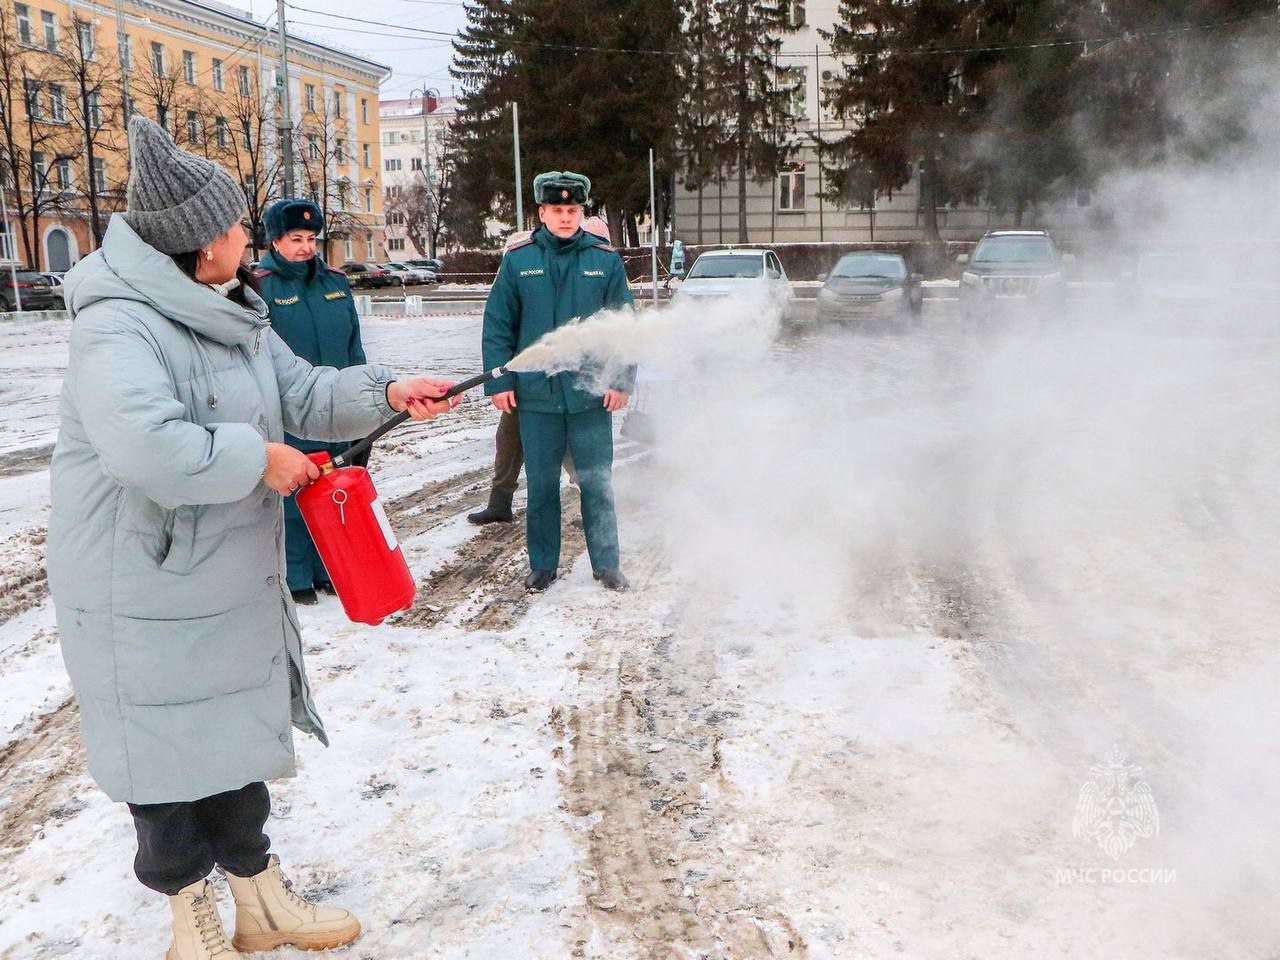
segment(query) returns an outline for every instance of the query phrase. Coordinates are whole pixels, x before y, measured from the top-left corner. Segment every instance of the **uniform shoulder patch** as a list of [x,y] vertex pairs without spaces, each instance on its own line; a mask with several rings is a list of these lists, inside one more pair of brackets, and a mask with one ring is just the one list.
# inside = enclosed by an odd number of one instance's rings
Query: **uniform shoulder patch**
[[528,246],[535,242],[531,236],[516,241],[505,247],[504,252],[508,253]]
[[345,278],[346,274],[341,270],[330,265],[326,264],[326,268],[329,273],[341,276]]
[[252,275],[254,279],[262,279],[273,274],[272,270],[261,267],[253,269]]

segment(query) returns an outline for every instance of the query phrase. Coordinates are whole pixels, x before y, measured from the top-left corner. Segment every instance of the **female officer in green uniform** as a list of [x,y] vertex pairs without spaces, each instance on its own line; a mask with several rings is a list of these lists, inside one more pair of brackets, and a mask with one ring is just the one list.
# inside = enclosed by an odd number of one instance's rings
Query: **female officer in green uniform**
[[[293,351],[313,365],[341,368],[366,363],[357,315],[347,276],[329,267],[317,254],[316,237],[324,228],[324,217],[318,206],[308,200],[281,200],[268,209],[263,220],[270,249],[255,275],[269,310],[272,327]],[[311,604],[317,601],[316,589],[333,592],[330,581],[293,497],[284,500],[288,586],[296,603]],[[327,450],[335,454],[350,445],[303,440],[285,433],[286,443],[305,453]]]
[[[627,407],[634,371],[629,371],[601,394],[590,393],[590,385],[571,373],[510,375],[488,382],[485,389],[501,413],[517,412],[528,483],[527,535],[531,572],[524,583],[529,590],[544,590],[556,579],[560,553],[560,470],[567,448],[575,464],[581,496],[584,530],[594,575],[607,589],[625,590],[629,584],[621,571],[611,478],[613,452],[612,413]],[[508,248],[486,304],[483,325],[483,355],[485,369],[499,368],[546,333],[577,318],[585,318],[605,308],[632,304],[623,260],[604,240],[582,229],[583,209],[589,198],[590,181],[580,174],[553,172],[537,176],[533,184],[542,224],[525,243]]]

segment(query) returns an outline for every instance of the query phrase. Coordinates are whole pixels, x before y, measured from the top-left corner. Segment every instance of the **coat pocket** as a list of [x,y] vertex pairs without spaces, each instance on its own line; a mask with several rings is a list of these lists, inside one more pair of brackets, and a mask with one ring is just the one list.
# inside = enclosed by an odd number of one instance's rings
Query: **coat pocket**
[[168,544],[159,567],[165,571],[179,573],[188,572],[192,569],[195,550],[198,507],[190,505],[184,505],[173,511],[172,523],[169,531]]
[[113,633],[118,694],[123,702],[136,705],[175,704],[206,700],[264,686],[270,682],[275,669],[285,669],[280,597],[276,596],[210,616],[184,619],[152,619],[114,616]]

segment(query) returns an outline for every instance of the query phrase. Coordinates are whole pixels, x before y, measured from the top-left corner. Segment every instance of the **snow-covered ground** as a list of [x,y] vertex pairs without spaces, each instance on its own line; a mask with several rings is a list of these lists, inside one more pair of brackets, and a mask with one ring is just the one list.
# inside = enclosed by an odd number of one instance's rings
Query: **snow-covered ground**
[[[1278,660],[1275,645],[1280,344],[1274,339],[1162,338],[1112,331],[984,339],[964,336],[939,313],[920,332],[886,338],[816,330],[785,332],[771,351],[643,398],[662,439],[653,449],[619,438],[616,484],[629,594],[601,592],[583,556],[573,491],[566,491],[564,578],[543,596],[525,595],[521,526],[474,529],[464,519],[487,495],[495,414],[476,397],[454,416],[394,433],[374,456],[375,479],[421,586],[416,607],[377,629],[348,623],[332,598],[302,612],[309,668],[334,746],[299,738],[300,776],[274,785],[273,843],[303,890],[352,907],[366,926],[350,958],[966,958],[970,957],[1267,958],[1280,953],[1280,921],[1275,920]],[[48,473],[66,325],[0,325],[0,958],[123,960],[164,955],[167,907],[132,879],[132,823],[85,775],[41,570]],[[460,377],[478,369],[478,317],[367,320],[367,353],[400,369]],[[1116,858],[1100,849],[1098,831],[1119,837]],[[1084,801],[1100,792],[1111,814]]]

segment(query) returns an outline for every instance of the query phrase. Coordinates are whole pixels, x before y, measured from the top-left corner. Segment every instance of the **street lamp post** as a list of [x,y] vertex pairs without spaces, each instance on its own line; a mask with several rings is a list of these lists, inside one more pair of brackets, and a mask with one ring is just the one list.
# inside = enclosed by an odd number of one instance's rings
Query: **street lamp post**
[[421,95],[421,112],[423,123],[424,161],[424,174],[427,196],[427,232],[429,257],[434,260],[436,256],[435,225],[435,196],[431,178],[431,168],[429,128],[429,95],[434,95],[438,101],[440,96],[439,89],[432,87],[413,89],[410,94],[411,99],[416,95]]

